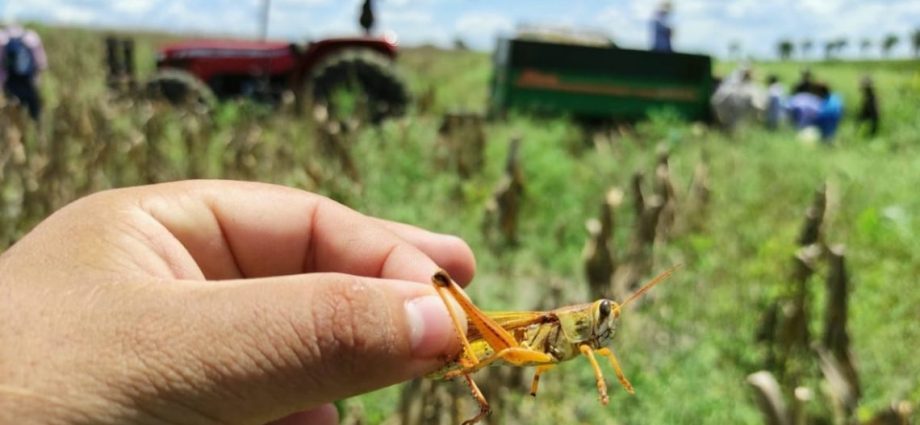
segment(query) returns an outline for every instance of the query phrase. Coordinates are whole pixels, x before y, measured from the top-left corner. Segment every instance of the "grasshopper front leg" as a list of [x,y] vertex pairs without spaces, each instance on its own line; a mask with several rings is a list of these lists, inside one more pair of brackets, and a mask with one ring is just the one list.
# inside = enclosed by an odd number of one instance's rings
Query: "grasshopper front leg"
[[606,384],[602,372],[594,355],[594,350],[589,346],[585,344],[578,347],[582,354],[586,356],[591,364],[594,371],[600,401],[603,405],[607,405],[609,401]]
[[634,395],[635,393],[633,387],[623,372],[616,357],[611,349],[604,347],[596,350],[597,354],[607,357],[610,361],[616,375],[621,384],[627,392]]

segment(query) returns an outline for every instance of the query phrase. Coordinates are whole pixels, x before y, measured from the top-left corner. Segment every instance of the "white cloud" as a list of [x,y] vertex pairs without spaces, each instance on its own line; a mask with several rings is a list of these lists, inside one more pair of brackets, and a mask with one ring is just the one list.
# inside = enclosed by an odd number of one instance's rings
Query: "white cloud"
[[121,12],[137,16],[149,12],[154,5],[154,0],[122,0],[113,3],[111,7],[114,12]]
[[721,7],[721,3],[718,5],[712,3],[706,0],[685,0],[676,5],[677,10],[680,14],[697,15],[706,13],[710,13],[713,7]]
[[64,5],[60,5],[51,12],[52,20],[59,23],[76,24],[84,25],[89,24],[97,20],[99,11],[77,6]]
[[428,4],[432,1],[430,0],[386,0],[386,6],[393,6],[401,8],[414,5],[417,6]]
[[393,26],[410,25],[433,25],[434,21],[433,16],[428,11],[408,10],[386,10],[380,13],[380,22]]
[[[736,19],[740,19],[753,14],[757,13],[758,9],[762,10],[765,9],[764,4],[757,0],[735,0],[725,6],[726,15],[730,18]],[[705,8],[696,13],[706,13]]]
[[513,23],[509,18],[501,14],[490,12],[469,12],[456,19],[454,26],[454,30],[457,36],[464,40],[466,44],[475,48],[484,49],[490,49],[498,35],[510,32],[513,28]]
[[[282,10],[290,8],[317,6],[322,5],[327,5],[333,3],[334,0],[273,0],[271,5],[273,10],[278,9],[282,9]],[[265,0],[258,0],[260,3]]]
[[[406,0],[393,7],[395,2],[388,0],[385,4],[387,8],[381,8],[379,23],[381,33],[390,33],[395,34],[400,43],[408,45],[431,44],[448,47],[453,34],[449,31],[445,30],[444,26],[440,24],[430,8],[425,7],[422,3],[428,0]],[[418,7],[404,7],[413,3]]]
[[[270,32],[271,37],[297,40],[336,36],[355,35],[360,31],[358,20],[359,0],[340,1],[339,3],[322,6],[307,7],[302,5],[298,6],[294,5],[298,0],[289,0],[290,4],[277,8],[273,7]],[[309,1],[322,1],[320,0],[305,0]]]
[[488,34],[493,35],[498,32],[511,30],[514,26],[508,17],[497,13],[481,12],[471,12],[463,15],[457,19],[454,28],[457,32],[463,35],[472,36],[483,34]]
[[639,9],[634,8],[627,9],[620,7],[611,7],[601,10],[596,16],[593,23],[609,30],[615,43],[622,47],[633,48],[644,48],[649,45],[648,25],[647,27],[648,16],[641,18],[637,18],[637,14],[643,13],[642,7],[638,5]]
[[843,5],[841,0],[801,0],[801,6],[807,11],[819,15],[829,15],[838,13]]
[[65,3],[60,0],[31,0],[28,2],[23,2],[7,1],[3,8],[3,18],[8,21],[24,20],[28,20],[41,18],[56,23],[65,23],[84,24],[91,23],[93,16],[91,11],[83,8]]

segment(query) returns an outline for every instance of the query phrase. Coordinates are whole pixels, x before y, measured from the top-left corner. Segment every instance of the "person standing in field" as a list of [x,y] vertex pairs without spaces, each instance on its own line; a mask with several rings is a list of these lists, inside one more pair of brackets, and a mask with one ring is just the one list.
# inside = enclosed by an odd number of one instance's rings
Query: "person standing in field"
[[359,23],[364,31],[366,36],[371,34],[375,19],[374,15],[373,8],[372,0],[364,0],[362,5],[360,14],[359,19]]
[[879,127],[879,110],[873,81],[870,77],[866,76],[861,79],[860,86],[862,94],[862,101],[860,111],[858,117],[858,121],[862,124],[868,125],[868,134],[873,137],[877,135]]
[[735,70],[721,82],[710,100],[716,118],[726,132],[731,134],[742,124],[760,116],[765,110],[767,97],[762,85],[756,83],[753,77],[753,70],[745,65]]
[[811,70],[807,68],[801,71],[800,81],[793,87],[792,94],[808,93],[812,94],[817,95],[817,85],[813,80],[813,76]]
[[767,86],[766,125],[768,129],[773,130],[777,129],[782,119],[785,101],[785,89],[775,74],[771,74],[767,79]]
[[837,93],[833,92],[827,84],[819,83],[816,87],[817,94],[822,101],[820,109],[815,119],[814,125],[819,129],[821,135],[822,141],[828,144],[832,143],[834,137],[836,133],[843,114],[843,98]]
[[673,52],[671,41],[673,34],[673,29],[670,18],[672,7],[670,2],[666,1],[660,4],[656,11],[651,25],[652,35],[652,51],[665,52]]
[[41,111],[41,101],[38,89],[38,77],[47,67],[47,58],[40,38],[34,31],[26,29],[16,24],[12,24],[0,31],[0,78],[5,96],[16,100],[26,108],[33,119],[38,121]]

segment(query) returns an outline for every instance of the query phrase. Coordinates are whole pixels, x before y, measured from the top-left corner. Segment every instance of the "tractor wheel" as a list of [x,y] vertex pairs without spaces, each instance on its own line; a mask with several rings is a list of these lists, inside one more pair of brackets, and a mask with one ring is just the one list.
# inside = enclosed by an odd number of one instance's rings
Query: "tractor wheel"
[[167,69],[156,72],[146,84],[146,91],[150,98],[164,99],[174,105],[189,105],[209,107],[215,103],[215,96],[209,87],[193,75],[181,70]]
[[401,77],[397,75],[393,61],[379,53],[366,49],[350,49],[331,55],[320,62],[310,77],[313,103],[326,108],[330,116],[340,119],[350,118],[344,115],[364,113],[369,121],[376,124],[389,117],[400,116],[405,112],[409,100],[405,85]]

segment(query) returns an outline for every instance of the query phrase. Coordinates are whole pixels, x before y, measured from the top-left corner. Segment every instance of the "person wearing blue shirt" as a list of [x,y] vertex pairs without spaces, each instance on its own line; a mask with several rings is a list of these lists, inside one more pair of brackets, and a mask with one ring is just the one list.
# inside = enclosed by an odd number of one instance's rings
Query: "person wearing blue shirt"
[[671,41],[673,33],[670,17],[672,7],[670,2],[663,2],[659,7],[656,12],[651,25],[653,39],[651,51],[668,52],[673,52]]
[[788,102],[787,107],[790,117],[796,128],[800,130],[809,127],[816,127],[820,133],[821,140],[828,144],[832,142],[837,131],[843,114],[844,105],[842,97],[837,93],[832,92],[826,84],[816,82],[813,86],[815,93],[799,93],[792,96]]
[[830,143],[836,133],[843,114],[843,101],[840,95],[831,91],[826,85],[820,85],[818,89],[819,96],[823,101],[815,121],[815,125],[819,128],[823,141]]

